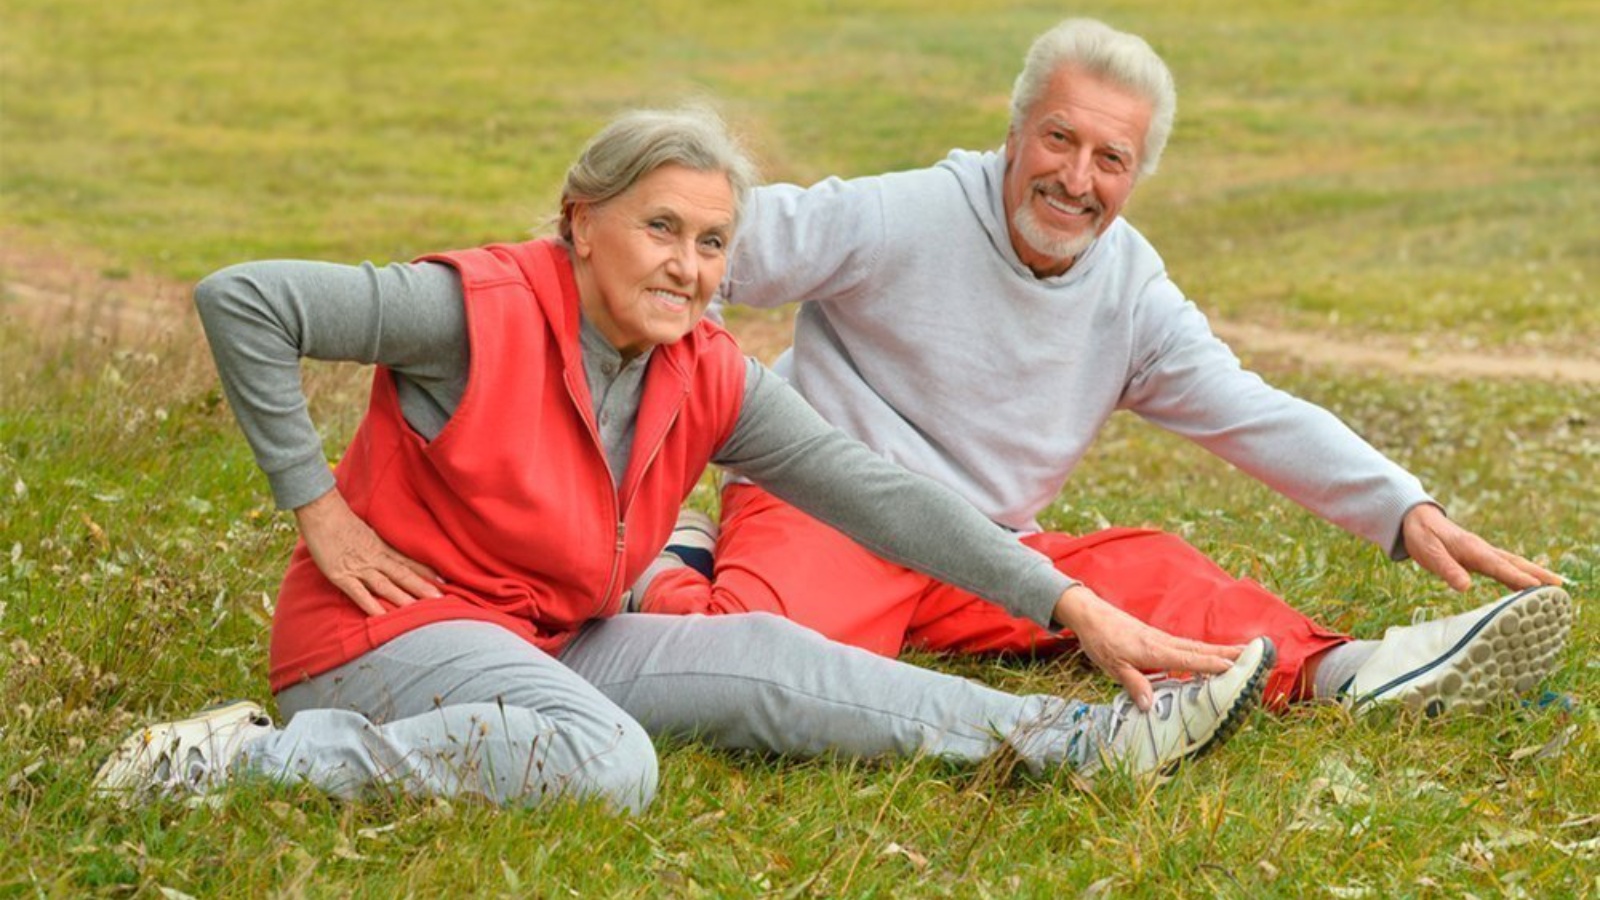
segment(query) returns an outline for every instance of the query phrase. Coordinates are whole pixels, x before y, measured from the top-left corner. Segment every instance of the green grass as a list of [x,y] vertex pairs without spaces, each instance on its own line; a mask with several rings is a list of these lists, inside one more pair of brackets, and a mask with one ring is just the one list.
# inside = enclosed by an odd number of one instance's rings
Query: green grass
[[[0,282],[0,826],[13,845],[0,859],[0,896],[566,896],[1276,896],[1557,897],[1598,895],[1597,673],[1593,592],[1600,571],[1600,386],[1440,380],[1304,367],[1240,351],[1279,384],[1331,408],[1426,481],[1457,515],[1489,537],[1539,557],[1574,581],[1579,626],[1550,688],[1581,699],[1577,711],[1511,709],[1429,723],[1387,713],[1356,722],[1334,707],[1259,717],[1220,753],[1161,787],[1016,777],[1002,759],[972,771],[926,762],[795,761],[665,745],[658,805],[631,821],[573,804],[532,812],[389,797],[342,805],[309,791],[248,785],[198,809],[172,802],[126,812],[90,803],[86,783],[105,754],[136,723],[238,695],[265,700],[266,621],[293,527],[271,504],[187,317],[165,340],[106,339],[93,314],[108,292],[83,289],[78,316],[51,332],[23,324],[35,274],[12,252]],[[0,0],[0,243],[36,249],[47,267],[68,259],[132,292],[146,275],[183,282],[238,259],[285,255],[379,260],[518,235],[548,214],[562,172],[581,142],[616,109],[709,93],[757,140],[770,177],[800,181],[926,164],[953,146],[994,146],[1005,130],[1005,94],[1027,40],[1063,13],[1057,5],[962,2],[477,4],[167,3]],[[1096,2],[1080,9],[1142,32],[1170,59],[1181,85],[1179,125],[1160,174],[1139,189],[1129,215],[1161,248],[1177,280],[1211,313],[1331,335],[1588,355],[1600,341],[1600,81],[1600,13],[1590,3],[1239,3]],[[1180,532],[1233,571],[1259,579],[1328,623],[1373,638],[1420,606],[1448,612],[1495,596],[1487,585],[1460,599],[1177,440],[1118,417],[1047,518],[1063,531],[1142,523]],[[1014,690],[1110,693],[1079,666],[919,659]],[[335,453],[360,413],[365,374],[317,367],[309,378],[318,419]]]

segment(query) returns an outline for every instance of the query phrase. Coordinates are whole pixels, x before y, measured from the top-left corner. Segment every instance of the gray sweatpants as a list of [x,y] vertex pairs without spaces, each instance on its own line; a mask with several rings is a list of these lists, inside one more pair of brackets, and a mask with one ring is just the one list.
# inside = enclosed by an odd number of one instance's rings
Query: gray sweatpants
[[657,762],[651,736],[693,737],[720,747],[803,755],[832,751],[859,756],[920,755],[976,762],[1008,743],[1034,772],[1082,760],[1087,706],[1051,696],[1016,696],[833,642],[784,618],[763,614],[712,617],[633,615],[593,622],[556,659],[492,623],[442,622],[408,633],[335,670],[286,689],[276,696],[287,725],[247,745],[242,767],[275,779],[308,781],[336,796],[352,797],[377,784],[426,795],[478,794],[499,803],[537,803],[556,796],[601,798],[618,809],[643,810],[657,790]]

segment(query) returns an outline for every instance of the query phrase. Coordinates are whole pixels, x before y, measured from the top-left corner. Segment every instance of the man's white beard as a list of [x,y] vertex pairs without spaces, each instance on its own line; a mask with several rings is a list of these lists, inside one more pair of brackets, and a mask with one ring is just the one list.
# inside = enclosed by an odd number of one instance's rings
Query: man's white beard
[[1017,232],[1035,253],[1057,261],[1070,262],[1074,260],[1091,246],[1097,236],[1099,225],[1098,217],[1089,229],[1073,237],[1059,237],[1054,235],[1040,223],[1031,205],[1024,204],[1013,215],[1013,225]]

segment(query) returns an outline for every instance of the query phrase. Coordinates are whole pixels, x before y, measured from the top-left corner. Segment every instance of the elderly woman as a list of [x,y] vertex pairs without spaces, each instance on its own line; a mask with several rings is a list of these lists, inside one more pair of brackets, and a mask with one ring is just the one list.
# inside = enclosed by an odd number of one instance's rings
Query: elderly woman
[[[195,294],[226,392],[280,506],[293,509],[301,535],[280,591],[271,640],[271,685],[287,725],[275,729],[257,704],[241,702],[136,732],[99,771],[98,791],[127,797],[211,789],[239,774],[308,781],[340,797],[380,785],[425,794],[477,793],[500,803],[589,796],[632,811],[648,805],[658,784],[652,735],[694,736],[721,746],[781,753],[922,754],[974,761],[1009,743],[1032,768],[1163,770],[1224,740],[1257,701],[1273,652],[1266,642],[1227,648],[1173,638],[1084,599],[1072,581],[943,489],[894,467],[827,426],[792,392],[701,316],[721,278],[752,167],[714,114],[685,111],[628,113],[599,133],[567,175],[558,238],[437,254],[408,265],[351,267],[307,262],[263,262],[232,267],[203,280]],[[1092,657],[1133,691],[1102,707],[1046,696],[1019,697],[843,646],[775,616],[686,617],[628,614],[630,588],[653,570],[683,501],[712,461],[737,471],[890,557],[991,598],[1020,614],[1074,629]],[[335,473],[330,474],[299,383],[300,357],[378,363],[367,413]],[[1133,666],[1219,673],[1216,678],[1148,684]]]

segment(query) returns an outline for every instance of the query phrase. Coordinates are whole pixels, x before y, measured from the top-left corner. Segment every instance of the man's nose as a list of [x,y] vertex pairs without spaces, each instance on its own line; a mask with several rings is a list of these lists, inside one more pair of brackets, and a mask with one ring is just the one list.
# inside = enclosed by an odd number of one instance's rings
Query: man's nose
[[1081,197],[1091,193],[1093,186],[1093,175],[1092,162],[1087,155],[1074,155],[1063,164],[1060,174],[1061,179],[1069,194],[1074,197]]

